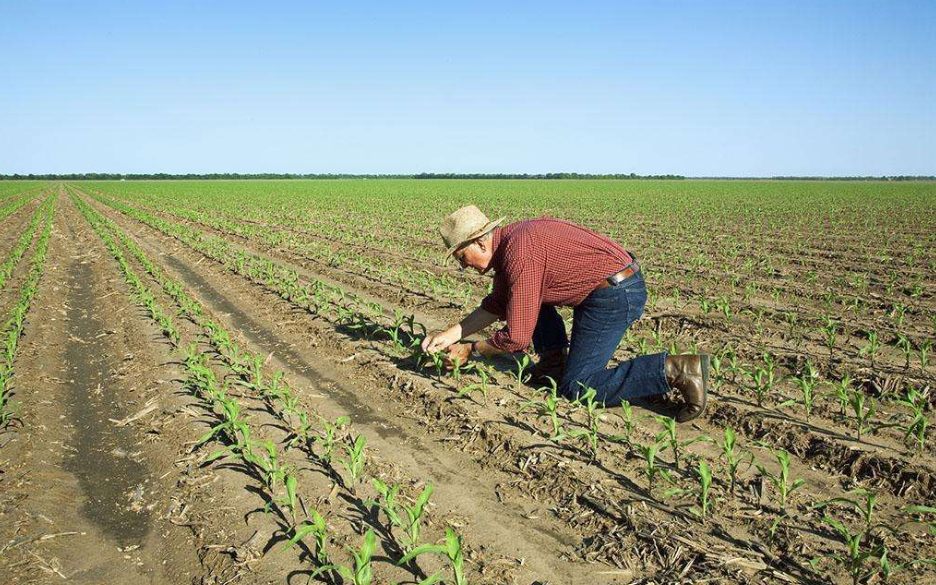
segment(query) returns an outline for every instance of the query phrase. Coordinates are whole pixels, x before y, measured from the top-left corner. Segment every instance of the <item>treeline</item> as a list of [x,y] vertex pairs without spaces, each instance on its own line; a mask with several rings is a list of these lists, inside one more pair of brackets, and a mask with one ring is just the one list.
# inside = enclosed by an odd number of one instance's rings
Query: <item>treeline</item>
[[931,181],[936,180],[936,176],[916,176],[900,175],[898,176],[788,176],[758,177],[691,177],[695,180],[736,180],[740,181],[763,180],[788,181]]
[[473,173],[466,174],[462,173],[419,173],[411,178],[420,179],[523,179],[545,180],[568,179],[612,179],[616,180],[631,179],[654,179],[681,180],[686,178],[685,176],[669,174],[663,175],[638,175],[634,173],[626,174],[593,174],[571,173],[563,173],[529,174],[495,174]]
[[185,174],[151,173],[137,174],[103,173],[74,173],[70,174],[18,174],[0,175],[0,180],[56,180],[79,181],[114,180],[227,180],[344,179],[431,179],[435,180],[458,179],[555,180],[719,180],[834,181],[936,181],[936,176],[797,176],[751,177],[688,177],[681,175],[594,174],[572,173],[521,174],[505,173],[490,174],[480,173],[430,173],[408,174],[348,174],[336,173],[322,174],[266,173],[243,174],[237,173]]
[[543,180],[566,179],[685,179],[679,175],[594,174],[564,173],[530,174],[438,173],[400,174],[316,174],[270,173],[243,174],[237,173],[183,174],[152,173],[138,174],[99,173],[75,173],[71,174],[26,174],[0,175],[0,180],[57,180],[80,181],[111,180],[263,180],[286,179],[520,179]]

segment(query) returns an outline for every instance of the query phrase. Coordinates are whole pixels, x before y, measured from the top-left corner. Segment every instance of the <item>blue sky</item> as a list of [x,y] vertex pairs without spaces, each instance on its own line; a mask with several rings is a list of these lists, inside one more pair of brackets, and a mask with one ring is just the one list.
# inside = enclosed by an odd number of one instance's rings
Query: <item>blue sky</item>
[[709,176],[936,174],[936,2],[442,2],[57,2],[0,0],[0,173],[83,172],[548,172],[552,171],[664,173]]

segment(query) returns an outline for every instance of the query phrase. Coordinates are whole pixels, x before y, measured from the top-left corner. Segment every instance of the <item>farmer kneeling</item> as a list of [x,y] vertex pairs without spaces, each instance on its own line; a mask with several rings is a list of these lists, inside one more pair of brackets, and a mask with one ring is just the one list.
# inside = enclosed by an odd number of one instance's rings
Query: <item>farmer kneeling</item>
[[[561,394],[570,399],[576,399],[586,387],[596,389],[596,399],[612,407],[624,400],[653,397],[678,389],[684,401],[674,418],[681,423],[700,416],[706,407],[709,355],[669,356],[665,353],[636,357],[611,369],[605,368],[628,327],[642,315],[647,297],[646,286],[635,257],[612,240],[570,222],[546,218],[518,222],[498,227],[505,218],[491,221],[475,206],[467,206],[446,217],[439,228],[449,256],[453,255],[463,268],[472,267],[482,274],[494,268],[493,290],[478,307],[459,323],[442,332],[428,335],[421,348],[429,353],[447,350],[447,363],[466,362],[470,356],[480,357],[525,350],[532,343],[541,360],[532,371],[534,379],[544,380],[547,375],[558,381]],[[501,318],[507,325],[484,342],[458,343],[461,339],[480,331]],[[574,306],[571,344],[556,306]]]

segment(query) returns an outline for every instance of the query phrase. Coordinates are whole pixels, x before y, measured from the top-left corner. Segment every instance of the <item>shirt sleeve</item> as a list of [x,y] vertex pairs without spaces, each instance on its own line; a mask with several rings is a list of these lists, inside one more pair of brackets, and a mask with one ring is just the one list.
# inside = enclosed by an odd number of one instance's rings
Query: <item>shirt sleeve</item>
[[521,242],[521,249],[525,251],[506,263],[504,295],[506,297],[505,310],[506,326],[491,337],[487,342],[502,351],[512,352],[524,350],[530,345],[542,302],[543,284],[545,273],[545,260],[540,251],[529,242]]

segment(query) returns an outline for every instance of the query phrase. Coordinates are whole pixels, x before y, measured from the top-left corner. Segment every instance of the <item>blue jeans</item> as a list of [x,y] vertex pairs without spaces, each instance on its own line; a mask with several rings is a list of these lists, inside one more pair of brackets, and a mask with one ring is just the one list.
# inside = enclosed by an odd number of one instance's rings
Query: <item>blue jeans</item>
[[567,339],[564,323],[554,306],[542,305],[533,335],[534,350],[538,353],[569,347],[566,370],[559,387],[562,395],[573,400],[583,393],[583,387],[595,388],[596,398],[607,406],[617,406],[623,401],[665,393],[671,389],[665,378],[664,368],[666,352],[636,357],[610,369],[606,366],[630,325],[642,315],[647,298],[646,286],[642,274],[639,272],[616,285],[594,291],[574,308],[571,343]]

